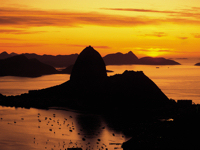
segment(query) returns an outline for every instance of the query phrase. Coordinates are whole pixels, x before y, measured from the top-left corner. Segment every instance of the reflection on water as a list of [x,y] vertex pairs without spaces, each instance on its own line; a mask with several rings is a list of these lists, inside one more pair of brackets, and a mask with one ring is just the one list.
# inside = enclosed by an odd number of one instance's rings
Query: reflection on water
[[119,132],[115,132],[114,128],[109,128],[107,125],[99,115],[89,114],[71,111],[58,110],[52,109],[48,110],[32,109],[34,108],[28,109],[4,107],[0,107],[0,134],[1,132],[0,141],[0,146],[1,150],[17,150],[26,149],[30,150],[34,149],[43,150],[45,149],[50,150],[62,150],[73,147],[82,147],[83,150],[90,149],[106,149],[110,150],[117,149],[122,149],[120,144],[127,140],[123,134]]

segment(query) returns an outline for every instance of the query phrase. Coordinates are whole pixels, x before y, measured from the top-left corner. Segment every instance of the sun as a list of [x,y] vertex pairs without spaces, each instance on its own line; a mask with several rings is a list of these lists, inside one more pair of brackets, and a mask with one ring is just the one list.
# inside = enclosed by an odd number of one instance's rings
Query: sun
[[165,55],[169,53],[170,53],[171,50],[170,49],[162,48],[150,48],[146,50],[145,55],[152,57],[156,57]]
[[159,52],[153,51],[149,51],[151,52],[147,52],[146,55],[152,57],[157,57],[161,54]]
[[158,47],[154,48],[150,47],[151,48],[144,48],[138,47],[133,49],[136,51],[138,52],[136,53],[143,55],[141,56],[154,57],[160,57],[170,54],[173,50],[174,49],[160,48],[156,48]]

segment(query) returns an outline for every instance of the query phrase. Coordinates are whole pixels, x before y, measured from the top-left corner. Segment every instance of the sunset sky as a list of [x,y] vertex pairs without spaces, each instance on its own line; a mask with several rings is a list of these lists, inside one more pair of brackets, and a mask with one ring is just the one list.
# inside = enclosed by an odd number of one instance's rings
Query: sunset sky
[[51,54],[53,55],[64,54],[80,53],[86,46],[91,45],[103,56],[109,53],[114,53],[119,52],[126,53],[130,50],[139,57],[146,56],[163,56],[167,58],[180,57],[200,57],[200,0],[146,0],[72,0],[36,0],[32,1],[28,0],[0,0],[0,52],[6,51],[9,53],[13,52],[18,53],[24,53]]

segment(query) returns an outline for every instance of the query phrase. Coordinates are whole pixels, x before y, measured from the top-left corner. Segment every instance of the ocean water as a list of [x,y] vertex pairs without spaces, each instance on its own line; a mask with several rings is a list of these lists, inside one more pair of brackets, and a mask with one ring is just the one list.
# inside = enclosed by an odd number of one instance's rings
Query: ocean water
[[70,76],[71,75],[65,74],[56,74],[52,75],[45,75],[40,77],[34,78],[24,77],[20,77],[10,76],[0,77],[0,93],[4,94],[5,95],[19,95],[23,93],[28,93],[29,90],[34,90],[43,89],[49,87],[50,87],[61,84],[69,80]]
[[108,74],[113,75],[117,73],[121,74],[122,73],[126,70],[143,71],[145,75],[149,77],[163,92],[168,98],[171,98],[175,100],[183,99],[187,99],[191,100],[196,104],[200,104],[200,66],[194,66],[195,63],[200,62],[200,60],[192,60],[188,59],[184,60],[176,60],[182,64],[183,65],[167,66],[161,66],[141,65],[131,65],[111,66],[107,66],[107,69],[116,71]]
[[118,131],[111,127],[103,120],[101,116],[93,114],[89,114],[70,110],[58,110],[52,109],[46,110],[30,108],[32,109],[17,108],[3,107],[0,106],[0,145],[0,150],[61,150],[65,150],[68,148],[73,148],[80,147],[84,150],[88,149],[100,150],[98,149],[104,150],[107,148],[108,150],[121,149],[121,144],[125,141],[131,138],[126,136],[122,132]]
[[[200,104],[200,66],[194,66],[195,63],[200,62],[200,59],[177,59],[176,61],[180,62],[183,65],[169,66],[162,66],[140,65],[113,65],[107,66],[107,70],[111,70],[115,72],[109,72],[108,75],[121,74],[126,70],[143,71],[145,75],[146,75],[165,93],[167,97],[177,100],[182,99],[189,99],[196,103]],[[70,77],[70,75],[64,74],[58,74],[54,75],[46,75],[41,77],[35,78],[16,77],[10,76],[4,77],[0,77],[0,93],[7,95],[18,95],[23,93],[27,93],[30,90],[34,90],[41,89],[53,86],[58,85],[67,81]]]
[[[81,147],[85,150],[87,149],[100,150],[98,149],[104,150],[107,148],[108,150],[121,149],[121,144],[131,138],[123,133],[111,126],[99,115],[91,114],[70,110],[58,110],[54,109],[44,110],[31,108],[31,109],[4,107],[0,106],[0,150],[19,150],[23,149],[34,150],[63,150],[74,147]],[[199,61],[197,60],[190,60],[188,59],[184,60],[176,60],[184,65],[170,66],[160,66],[138,65],[107,66],[107,70],[112,70],[115,72],[109,72],[108,75],[121,74],[126,70],[143,71],[150,79],[154,81],[157,85],[168,97],[176,100],[181,99],[192,99],[194,103],[200,103],[200,67],[193,65]],[[28,92],[30,90],[41,89],[61,84],[69,80],[70,75],[60,74],[48,75],[36,78],[15,77],[11,76],[4,77],[0,77],[0,93],[7,95],[17,95]]]

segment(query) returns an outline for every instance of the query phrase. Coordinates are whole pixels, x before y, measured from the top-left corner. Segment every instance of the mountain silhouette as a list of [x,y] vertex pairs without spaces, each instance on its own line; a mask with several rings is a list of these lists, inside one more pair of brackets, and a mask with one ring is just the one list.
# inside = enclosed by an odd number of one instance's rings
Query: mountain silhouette
[[49,65],[55,67],[64,67],[68,66],[67,67],[74,64],[78,56],[78,54],[64,55],[55,55],[57,56],[49,55],[43,55],[31,54],[25,53],[24,55],[28,58],[30,59],[35,58],[39,60],[41,62]]
[[154,57],[156,58],[150,57],[143,57],[139,59],[135,54],[132,53],[134,52],[129,51],[131,52],[129,52],[125,54],[120,53],[120,52],[113,54],[109,54],[103,57],[104,61],[105,61],[106,65],[121,65],[134,64],[151,65],[179,65],[181,64],[175,61],[170,59],[166,59],[162,57]]
[[[59,70],[59,73],[64,74],[71,74],[72,70],[74,65],[71,65],[67,67],[66,68],[61,70],[60,72]],[[106,72],[114,72],[111,70],[106,70]]]
[[[23,53],[22,55],[26,56],[29,59],[33,59],[33,58],[38,60],[43,63],[47,64],[54,67],[64,67],[69,66],[74,64],[78,56],[78,54],[64,55],[59,55],[55,56],[51,55],[38,55],[34,53]],[[0,59],[3,59],[11,57],[16,55],[20,55],[15,53],[8,54],[7,52],[3,52],[1,53],[0,54]]]
[[60,72],[64,74],[71,74],[72,70],[74,65],[71,65],[67,67],[66,68],[61,70]]
[[3,51],[0,55],[0,59],[4,59],[9,57],[9,54],[8,53],[4,51],[4,53]]
[[[153,65],[180,65],[179,63],[173,60],[169,59],[162,58],[156,57],[158,58],[148,57],[144,57],[139,59],[132,51],[129,51],[129,52],[125,54],[118,52],[119,53],[109,54],[103,57],[103,59],[106,65],[121,65],[134,64]],[[74,64],[78,56],[78,54],[64,55],[59,55],[55,56],[51,55],[39,55],[32,53],[33,54],[27,53],[24,54],[28,59],[30,59],[34,58],[39,60],[41,62],[49,65],[55,67],[64,67],[67,69],[62,71],[69,73],[68,69],[67,68]],[[17,55],[19,54],[13,53],[9,54],[6,52],[2,52],[0,55],[0,59],[3,59]]]
[[106,65],[118,65],[133,64],[137,64],[139,63],[138,60],[137,56],[130,51],[128,53],[124,54],[120,53],[120,52],[113,54],[109,54],[103,57],[104,60]]
[[[155,108],[166,105],[169,100],[165,94],[159,89],[155,83],[151,80],[142,72],[126,71],[122,74],[117,74],[113,76],[107,76],[106,71],[105,64],[100,54],[90,46],[84,49],[79,55],[73,68],[70,80],[60,85],[40,90],[31,91],[27,94],[22,94],[21,96],[7,97],[6,100],[1,100],[0,104],[5,105],[15,105],[23,107],[38,107],[36,108],[58,106],[90,111],[105,111],[118,110],[119,112],[123,111],[125,112],[140,108],[148,108],[150,107]],[[22,55],[24,62],[28,60]]]
[[144,57],[139,59],[139,64],[150,65],[179,65],[181,64],[173,60],[162,58],[164,57],[154,57],[156,58],[150,57]]
[[0,62],[0,76],[14,76],[31,77],[37,77],[42,75],[53,74],[57,73],[56,69],[50,66],[43,63],[42,63],[36,59],[29,59],[27,58],[23,55],[18,55],[4,59],[1,59]]
[[196,63],[195,66],[200,66],[200,63]]
[[70,80],[77,82],[87,81],[88,82],[92,80],[92,81],[97,80],[101,80],[106,78],[107,76],[105,64],[101,56],[97,51],[92,48],[94,47],[88,46],[90,47],[86,47],[79,55],[74,65],[71,73]]
[[18,54],[14,53],[9,54],[5,51],[1,53],[0,54],[0,59],[5,59],[16,55]]

